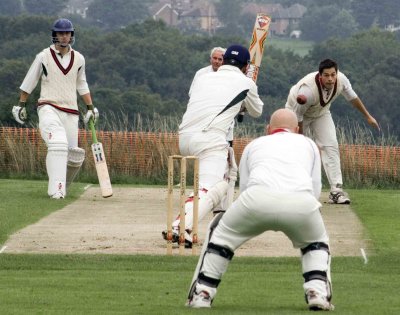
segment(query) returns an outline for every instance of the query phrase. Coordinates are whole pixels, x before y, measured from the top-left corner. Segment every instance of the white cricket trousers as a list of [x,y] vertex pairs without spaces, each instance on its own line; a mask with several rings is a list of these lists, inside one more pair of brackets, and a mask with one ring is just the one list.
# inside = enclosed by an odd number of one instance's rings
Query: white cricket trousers
[[217,131],[211,131],[186,134],[179,134],[179,147],[181,155],[196,155],[199,159],[199,181],[200,187],[208,190],[218,182],[223,180],[226,169],[228,150],[227,151],[228,145],[225,133]]
[[78,128],[79,116],[58,110],[50,105],[43,105],[38,108],[39,124],[40,133],[47,146],[48,150],[46,158],[46,167],[49,179],[48,188],[48,195],[52,196],[59,190],[65,197],[66,193],[65,187],[66,180],[68,148],[73,148],[78,146]]
[[290,239],[295,248],[302,248],[314,242],[323,242],[329,245],[329,240],[321,214],[319,209],[321,205],[318,201],[311,193],[305,192],[288,193],[272,192],[263,186],[251,186],[241,193],[237,199],[223,216],[212,235],[210,242],[229,248],[234,251],[245,242],[254,237],[268,230],[281,231]]
[[321,158],[323,166],[332,190],[336,187],[337,184],[343,184],[340,160],[340,155],[335,126],[330,112],[328,111],[319,117],[315,118],[304,117],[303,122],[303,133],[313,139],[321,150]]
[[[226,134],[221,131],[210,130],[206,132],[202,132],[182,134],[179,135],[179,147],[181,155],[196,155],[199,159],[199,181],[200,189],[210,190],[217,183],[224,180],[224,175],[226,171],[228,151],[228,144],[226,140]],[[187,229],[191,229],[193,222],[193,201],[186,202],[185,210],[186,214],[185,223]],[[213,210],[206,206],[204,201],[205,193],[201,190],[199,197],[199,221],[205,217],[207,213]],[[179,218],[172,224],[176,228],[179,223]]]
[[[227,248],[234,251],[247,241],[268,230],[281,231],[289,238],[295,248],[304,248],[313,243],[320,242],[329,245],[329,240],[322,217],[319,210],[321,205],[315,197],[309,192],[283,193],[269,191],[265,186],[251,186],[245,190],[225,213],[222,217],[212,234],[209,243],[202,245],[207,246],[211,243]],[[214,279],[221,279],[228,267],[230,260],[218,254],[206,251],[202,259],[202,264],[198,270],[205,275]],[[302,255],[302,273],[318,270],[326,271],[330,283],[330,254],[324,250],[315,250]],[[326,281],[319,280],[310,280],[303,284],[304,292],[312,288],[326,297],[329,293]]]

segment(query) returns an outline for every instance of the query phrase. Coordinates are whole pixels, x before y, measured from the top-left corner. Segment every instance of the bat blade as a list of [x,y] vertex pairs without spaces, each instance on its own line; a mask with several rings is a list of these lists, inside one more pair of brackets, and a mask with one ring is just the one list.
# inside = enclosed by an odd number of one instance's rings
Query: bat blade
[[250,56],[250,65],[246,75],[250,78],[255,82],[256,82],[258,75],[263,55],[264,48],[264,44],[268,34],[271,18],[267,15],[262,13],[258,13],[256,19],[249,48]]
[[91,146],[98,178],[101,191],[102,197],[106,198],[112,196],[113,192],[111,183],[108,170],[105,156],[103,148],[102,143],[98,142],[91,145]]
[[[255,24],[253,30],[249,48],[250,58],[250,63],[247,71],[246,76],[250,78],[256,83],[258,75],[262,59],[264,48],[264,44],[266,39],[268,35],[271,18],[267,15],[263,13],[257,13]],[[241,109],[238,115],[237,120],[239,123],[243,122],[245,111]]]

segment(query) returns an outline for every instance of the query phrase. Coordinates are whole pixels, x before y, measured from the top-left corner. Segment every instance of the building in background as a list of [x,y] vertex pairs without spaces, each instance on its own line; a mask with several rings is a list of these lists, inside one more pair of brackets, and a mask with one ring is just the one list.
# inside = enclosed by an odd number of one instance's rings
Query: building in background
[[153,4],[149,9],[149,11],[151,15],[154,20],[160,20],[164,21],[167,25],[172,26],[177,26],[179,21],[179,13],[178,9],[176,5],[174,5],[174,1],[160,1],[160,2]]
[[216,11],[215,5],[208,1],[199,1],[194,3],[193,8],[190,10],[182,12],[180,17],[182,25],[189,27],[194,30],[198,29],[197,30],[205,32],[211,35],[215,34],[217,28],[221,26],[221,23],[218,18]]
[[[155,20],[162,20],[169,26],[176,27],[183,31],[206,33],[210,35],[215,34],[217,29],[223,26],[218,17],[215,4],[215,0],[160,0],[149,4],[149,16]],[[271,16],[270,34],[277,36],[299,38],[301,33],[299,30],[299,23],[307,9],[304,5],[296,4],[286,8],[279,4],[266,4],[250,3],[243,1],[243,6],[241,14],[248,14],[256,16],[257,13],[265,13]],[[69,0],[62,14],[77,14],[85,18],[87,10],[90,5],[94,0]]]
[[211,35],[214,34],[216,29],[222,25],[218,19],[215,7],[213,1],[203,0],[161,0],[153,5],[149,8],[150,13],[154,20],[163,20],[168,25],[178,27],[183,30],[190,30],[202,32],[205,32]]

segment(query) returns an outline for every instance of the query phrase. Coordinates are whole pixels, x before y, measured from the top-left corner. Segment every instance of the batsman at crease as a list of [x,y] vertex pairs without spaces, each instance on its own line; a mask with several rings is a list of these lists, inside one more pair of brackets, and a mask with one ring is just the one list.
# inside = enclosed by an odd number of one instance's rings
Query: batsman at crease
[[[199,160],[199,181],[200,185],[199,200],[199,221],[216,208],[227,194],[229,189],[233,189],[235,185],[229,185],[237,180],[237,167],[234,161],[234,154],[227,141],[227,135],[232,123],[242,106],[246,107],[248,114],[253,117],[260,117],[264,105],[258,94],[258,90],[254,81],[245,75],[250,61],[250,55],[248,49],[240,45],[230,45],[223,56],[223,65],[215,72],[206,73],[198,78],[193,85],[189,102],[181,123],[179,127],[179,148],[181,155],[197,156]],[[193,221],[193,202],[189,197],[185,206],[185,241],[188,248],[192,246],[191,232]],[[179,217],[173,222],[173,240],[177,243],[179,234]],[[166,239],[168,231],[163,231],[162,236]],[[232,163],[227,167],[228,156]]]

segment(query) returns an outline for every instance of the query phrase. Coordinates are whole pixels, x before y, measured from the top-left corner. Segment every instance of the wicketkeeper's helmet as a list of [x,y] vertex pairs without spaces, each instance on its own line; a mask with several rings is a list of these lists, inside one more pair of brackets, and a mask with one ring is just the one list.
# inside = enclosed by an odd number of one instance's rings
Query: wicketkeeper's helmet
[[69,44],[71,45],[73,44],[75,39],[74,34],[74,28],[72,23],[70,20],[63,18],[56,20],[52,28],[52,41],[54,44],[58,42],[56,35],[56,32],[71,32],[71,40]]

